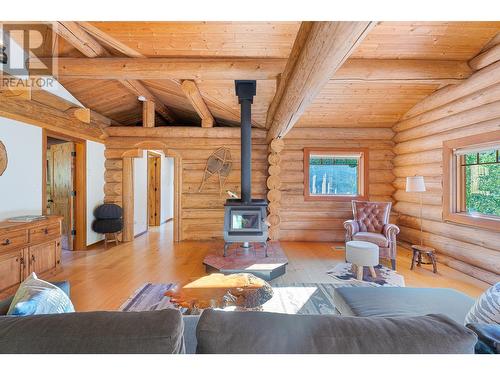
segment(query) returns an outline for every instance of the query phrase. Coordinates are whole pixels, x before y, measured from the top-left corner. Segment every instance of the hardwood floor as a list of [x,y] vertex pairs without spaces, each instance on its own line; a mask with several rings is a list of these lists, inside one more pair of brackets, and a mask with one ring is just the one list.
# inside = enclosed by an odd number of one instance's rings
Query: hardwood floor
[[[115,310],[143,283],[177,282],[183,284],[206,274],[202,262],[207,251],[222,247],[222,241],[202,242],[192,241],[172,243],[172,224],[168,223],[137,238],[132,242],[105,249],[98,247],[94,250],[83,252],[64,252],[62,272],[55,277],[56,280],[69,280],[71,284],[71,296],[77,311],[106,310]],[[332,243],[308,242],[280,242],[289,259],[287,273],[276,281],[282,283],[302,282],[327,283],[333,281],[326,273],[335,263],[344,261],[344,251],[335,249]],[[423,268],[410,271],[410,257],[407,251],[400,248],[398,259],[398,272],[404,276],[407,286],[424,287],[448,287],[457,289],[474,297],[480,295],[489,285],[438,263],[438,274],[433,274],[431,268]]]

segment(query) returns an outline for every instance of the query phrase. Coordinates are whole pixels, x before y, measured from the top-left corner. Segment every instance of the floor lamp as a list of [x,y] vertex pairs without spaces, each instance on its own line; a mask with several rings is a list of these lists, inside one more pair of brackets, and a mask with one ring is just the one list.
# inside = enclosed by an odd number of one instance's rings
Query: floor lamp
[[411,176],[406,178],[406,192],[415,193],[419,193],[420,199],[420,245],[423,245],[423,239],[422,218],[422,209],[423,205],[422,198],[422,192],[426,192],[424,177],[422,176]]

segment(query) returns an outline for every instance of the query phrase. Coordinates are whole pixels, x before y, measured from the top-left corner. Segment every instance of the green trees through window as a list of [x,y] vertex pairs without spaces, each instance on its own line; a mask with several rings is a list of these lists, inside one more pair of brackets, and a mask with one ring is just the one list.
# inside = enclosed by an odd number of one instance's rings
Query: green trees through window
[[465,177],[465,207],[468,214],[478,214],[500,216],[500,154],[499,150],[489,150],[478,153],[471,153],[464,155],[464,161],[461,166],[464,170],[463,176]]

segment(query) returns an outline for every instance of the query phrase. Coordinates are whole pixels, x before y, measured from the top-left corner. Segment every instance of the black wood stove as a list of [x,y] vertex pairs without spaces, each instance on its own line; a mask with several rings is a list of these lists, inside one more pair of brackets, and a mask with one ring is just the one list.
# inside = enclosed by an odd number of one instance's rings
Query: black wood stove
[[241,199],[227,199],[225,206],[224,229],[224,238],[225,242],[224,251],[226,257],[228,248],[232,243],[241,243],[243,248],[250,249],[250,243],[262,243],[265,248],[265,256],[268,257],[267,246],[268,231],[267,216],[267,201],[264,199],[251,199],[251,107],[256,91],[256,81],[252,80],[237,80],[235,83],[236,92],[241,106]]

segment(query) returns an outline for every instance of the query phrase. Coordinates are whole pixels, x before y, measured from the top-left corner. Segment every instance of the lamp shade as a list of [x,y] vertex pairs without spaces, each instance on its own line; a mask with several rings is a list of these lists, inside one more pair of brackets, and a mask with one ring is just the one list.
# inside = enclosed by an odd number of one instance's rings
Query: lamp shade
[[406,192],[424,192],[426,191],[424,178],[423,176],[412,176],[410,177],[406,177]]

